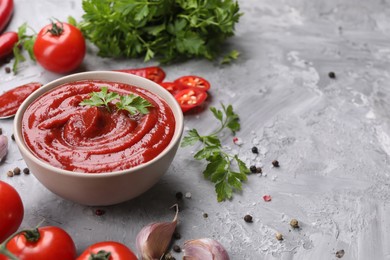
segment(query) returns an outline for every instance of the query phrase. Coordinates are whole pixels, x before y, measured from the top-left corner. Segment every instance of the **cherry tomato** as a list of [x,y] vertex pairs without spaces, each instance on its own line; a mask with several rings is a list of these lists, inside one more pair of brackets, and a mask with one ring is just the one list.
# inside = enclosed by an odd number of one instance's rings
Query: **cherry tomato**
[[152,67],[139,68],[135,69],[129,69],[117,70],[115,71],[123,72],[140,76],[148,79],[157,83],[160,83],[165,79],[166,75],[166,74],[162,68],[156,66],[152,66]]
[[184,76],[177,79],[174,82],[183,88],[188,87],[190,87],[200,89],[204,91],[206,91],[210,89],[210,83],[205,79],[201,77],[197,76],[190,75],[188,76]]
[[1,0],[0,3],[0,33],[6,27],[10,20],[11,19],[14,7],[14,5],[13,0]]
[[14,188],[6,182],[0,181],[0,244],[7,238],[17,231],[23,219],[24,213],[24,209],[23,204],[21,198],[15,188]]
[[120,243],[112,241],[106,241],[104,242],[100,242],[92,245],[87,248],[76,260],[88,260],[92,259],[109,260],[137,260],[136,255],[126,246]]
[[13,52],[13,48],[14,46],[18,41],[18,34],[15,32],[4,32],[0,37],[0,59],[1,59],[7,56]]
[[172,95],[174,95],[180,91],[181,89],[182,91],[182,87],[177,84],[173,82],[163,82],[159,83],[162,87],[169,91]]
[[15,88],[8,91],[0,95],[0,117],[9,116],[10,116],[14,115],[21,104],[29,95],[39,88],[39,87],[43,85],[41,83],[33,82],[34,83],[29,83]]
[[57,22],[44,26],[38,34],[33,47],[34,54],[37,61],[41,66],[50,71],[58,73],[67,73],[76,69],[82,62],[85,55],[85,40],[80,30],[77,28],[67,23]]
[[15,236],[6,244],[6,248],[20,260],[51,260],[55,259],[68,260],[74,260],[76,257],[76,248],[72,239],[68,233],[59,227],[51,226],[44,227],[41,227],[27,231],[23,231]]
[[208,96],[206,92],[196,88],[187,88],[180,91],[175,95],[174,96],[176,100],[177,100],[183,112],[185,112],[195,107],[199,106],[206,100],[207,96]]

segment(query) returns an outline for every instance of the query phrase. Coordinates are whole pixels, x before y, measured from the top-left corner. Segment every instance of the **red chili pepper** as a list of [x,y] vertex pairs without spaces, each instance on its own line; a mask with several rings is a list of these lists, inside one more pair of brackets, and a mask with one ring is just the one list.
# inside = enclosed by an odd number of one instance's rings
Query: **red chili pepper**
[[34,82],[32,83],[26,84],[15,88],[8,91],[0,95],[0,117],[3,117],[10,116],[14,115],[21,104],[28,96],[40,87],[43,85],[40,83]]
[[148,67],[135,69],[131,69],[115,70],[116,71],[128,73],[143,77],[153,81],[157,83],[161,83],[165,78],[166,74],[161,68],[156,66],[151,66],[153,67]]
[[11,18],[13,12],[14,6],[13,0],[0,0],[0,32],[2,32],[8,24]]
[[185,112],[195,107],[199,106],[206,100],[207,96],[208,96],[206,92],[195,88],[187,88],[180,91],[175,95],[174,96],[175,98],[178,102],[183,112]]
[[188,75],[190,76],[183,76],[175,80],[174,82],[183,88],[191,87],[194,88],[200,89],[204,91],[206,91],[210,89],[210,83],[205,79],[201,77],[192,75]]
[[1,59],[9,55],[13,52],[13,48],[14,46],[18,41],[18,34],[15,32],[6,32],[1,35],[0,36],[0,59]]
[[167,90],[173,95],[177,94],[181,89],[182,91],[182,87],[177,84],[173,82],[162,82],[158,84],[162,85],[161,86]]

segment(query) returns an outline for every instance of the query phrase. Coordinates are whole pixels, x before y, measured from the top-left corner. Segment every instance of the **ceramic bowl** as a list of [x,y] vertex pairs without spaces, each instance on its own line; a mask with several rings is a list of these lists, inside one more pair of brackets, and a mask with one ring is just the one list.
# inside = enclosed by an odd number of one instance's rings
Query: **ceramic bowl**
[[[170,93],[161,87],[156,83],[144,78],[130,74],[118,72],[104,71],[95,71],[75,74],[63,77],[53,81],[43,86],[28,97],[17,111],[14,121],[14,133],[15,139],[22,156],[33,175],[50,191],[65,199],[85,205],[96,206],[112,205],[126,201],[136,197],[142,194],[156,184],[161,177],[168,169],[177,151],[183,131],[183,115],[179,105]],[[82,173],[69,171],[55,167],[36,157],[30,150],[24,141],[21,128],[23,115],[29,105],[42,95],[56,87],[62,84],[80,80],[103,80],[124,83],[149,90],[163,99],[169,105],[173,112],[176,123],[173,137],[169,145],[159,154],[152,160],[132,168],[125,170],[103,173]]]

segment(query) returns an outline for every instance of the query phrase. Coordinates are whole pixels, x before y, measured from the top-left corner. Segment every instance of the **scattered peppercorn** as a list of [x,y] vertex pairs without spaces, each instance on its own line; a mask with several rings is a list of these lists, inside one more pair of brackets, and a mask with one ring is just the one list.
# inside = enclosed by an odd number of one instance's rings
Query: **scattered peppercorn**
[[2,128],[0,128],[0,136],[2,133]]
[[256,173],[257,171],[257,167],[255,165],[251,165],[253,166],[250,166],[250,170],[252,173]]
[[27,174],[31,173],[30,172],[29,168],[24,168],[23,171],[23,173],[27,175]]
[[11,68],[9,67],[5,67],[5,71],[6,73],[10,73],[11,72]]
[[177,192],[176,195],[175,195],[178,200],[181,200],[183,197],[183,193],[181,192]]
[[173,251],[174,251],[178,253],[182,251],[181,250],[180,246],[176,245],[173,245],[173,249],[172,247]]
[[14,133],[13,135],[12,133],[11,138],[14,142],[15,140]]
[[8,177],[13,177],[14,175],[15,174],[11,171],[8,171],[7,174]]
[[180,233],[176,231],[176,232],[173,233],[173,235],[174,239],[178,239],[177,240],[181,238],[181,234]]
[[95,211],[95,215],[100,216],[104,215],[105,214],[105,210],[100,209],[96,209]]
[[272,165],[275,167],[280,167],[280,165],[278,161],[277,160],[273,160],[275,161],[272,161]]
[[277,232],[275,236],[277,240],[281,241],[282,239],[283,241],[283,235],[281,233]]
[[20,175],[21,171],[19,167],[16,167],[16,169],[15,167],[13,171],[14,175]]
[[252,152],[253,153],[258,154],[258,149],[255,145],[254,148],[253,146],[251,150]]
[[244,217],[244,221],[249,223],[253,222],[253,217],[252,216],[248,214],[249,215],[245,215]]
[[293,228],[299,228],[299,224],[298,220],[294,219],[293,218],[290,222],[290,226]]
[[256,173],[262,173],[262,168],[261,167],[257,167],[256,169]]
[[330,78],[335,79],[336,78],[336,74],[333,72],[329,72],[328,75]]
[[344,256],[345,252],[344,250],[340,250],[336,252],[336,257],[338,258],[342,258]]
[[203,213],[203,217],[206,218],[208,218],[208,214],[207,213]]

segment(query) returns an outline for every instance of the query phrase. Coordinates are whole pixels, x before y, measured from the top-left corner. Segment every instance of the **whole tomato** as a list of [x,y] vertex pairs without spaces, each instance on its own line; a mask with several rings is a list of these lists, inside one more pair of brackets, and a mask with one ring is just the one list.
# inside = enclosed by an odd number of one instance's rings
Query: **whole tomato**
[[49,24],[42,28],[37,37],[33,47],[33,52],[38,63],[47,70],[58,73],[67,73],[76,69],[82,62],[84,58],[86,49],[84,37],[79,29],[67,23],[59,22]]
[[7,238],[15,232],[16,232],[20,225],[23,219],[24,213],[24,209],[23,204],[21,198],[16,190],[12,186],[5,182],[0,181],[0,244]]
[[59,227],[51,226],[44,227],[40,227],[35,229],[23,231],[10,239],[6,245],[6,249],[20,260],[51,260],[55,259],[68,260],[74,260],[76,257],[76,248],[74,242],[68,233]]
[[120,243],[112,241],[105,241],[103,242],[99,242],[92,245],[87,248],[76,260],[88,260],[92,259],[107,260],[137,260],[136,255],[126,246]]

